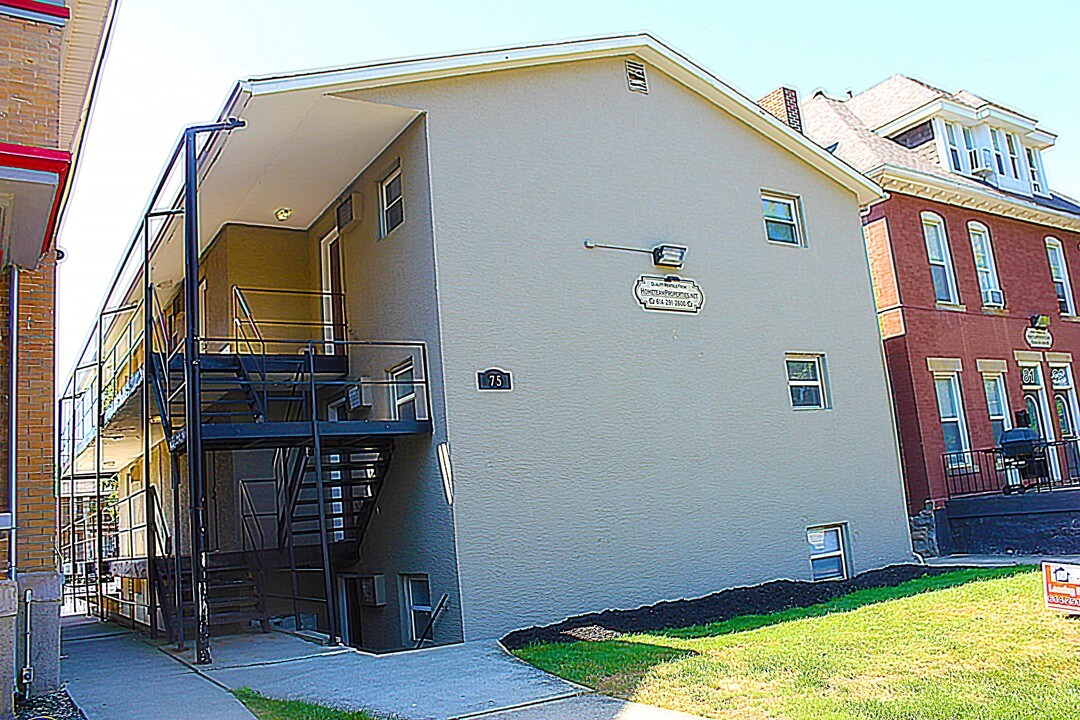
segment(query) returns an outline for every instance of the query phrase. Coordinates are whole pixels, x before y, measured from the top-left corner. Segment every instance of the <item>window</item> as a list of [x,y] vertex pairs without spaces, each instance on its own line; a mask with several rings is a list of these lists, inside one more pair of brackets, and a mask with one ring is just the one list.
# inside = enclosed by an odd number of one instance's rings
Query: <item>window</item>
[[923,213],[922,222],[931,270],[935,299],[939,302],[950,304],[959,304],[944,222],[940,217],[929,213]]
[[1030,147],[1025,147],[1025,151],[1028,162],[1031,184],[1033,192],[1040,194],[1046,194],[1046,184],[1043,178],[1042,172],[1041,157],[1038,150]]
[[432,639],[429,623],[433,613],[428,575],[404,575],[403,583],[406,617],[408,624],[410,642],[415,643],[420,641],[422,637],[427,640]]
[[945,122],[945,136],[948,152],[950,166],[953,171],[959,173],[963,172],[963,168],[957,134],[957,126],[953,123]]
[[983,306],[992,307],[1000,307],[1004,305],[1004,298],[999,283],[994,260],[988,227],[972,221],[968,226],[972,247],[974,260],[980,287]]
[[1054,394],[1054,413],[1057,421],[1061,439],[1069,439],[1077,437],[1076,412],[1076,398],[1069,366],[1050,366],[1050,373],[1051,387]]
[[995,159],[998,174],[1004,177],[1005,173],[1004,155],[1002,149],[1002,143],[1000,137],[1001,131],[991,128],[990,131],[992,140]]
[[825,371],[824,356],[819,354],[790,354],[785,356],[787,376],[792,407],[796,409],[828,409],[827,385]]
[[385,237],[403,222],[403,206],[402,175],[400,167],[396,167],[380,184],[381,208],[381,236]]
[[[936,375],[934,381],[940,420],[942,427],[946,453],[965,453],[969,449],[967,432],[963,414],[963,406],[958,374]],[[956,464],[965,464],[962,460]]]
[[1008,404],[1004,379],[1004,375],[984,375],[983,382],[989,417],[994,437],[995,446],[999,445],[1001,434],[1010,427]]
[[846,579],[848,575],[848,566],[844,536],[844,526],[839,525],[812,527],[807,529],[806,535],[809,548],[812,573],[813,581],[833,579]]
[[388,375],[390,383],[391,411],[391,420],[416,420],[416,388],[414,382],[414,368],[412,360],[408,360],[389,370]]
[[1019,143],[1014,134],[1009,133],[1005,135],[1012,177],[1019,180],[1021,176],[1020,170]]
[[769,241],[798,246],[803,244],[801,229],[801,222],[797,198],[793,197],[762,193],[762,200],[763,212],[767,237]]
[[965,147],[967,154],[969,171],[974,173],[976,168],[980,167],[979,158],[979,149],[976,143],[971,129],[965,126],[962,129]]
[[1051,275],[1061,314],[1070,316],[1076,314],[1062,244],[1055,238],[1049,237],[1045,239]]

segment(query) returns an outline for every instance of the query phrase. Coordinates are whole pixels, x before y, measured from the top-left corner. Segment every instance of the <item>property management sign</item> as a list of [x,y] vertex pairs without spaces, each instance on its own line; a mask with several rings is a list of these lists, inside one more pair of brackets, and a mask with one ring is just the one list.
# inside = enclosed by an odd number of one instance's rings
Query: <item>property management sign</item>
[[664,277],[643,275],[639,277],[634,287],[635,297],[645,310],[655,311],[676,312],[696,314],[703,307],[704,298],[702,290],[695,281],[672,276]]
[[1080,614],[1080,565],[1052,562],[1043,562],[1042,567],[1043,577],[1044,599],[1047,608],[1062,611],[1073,614]]

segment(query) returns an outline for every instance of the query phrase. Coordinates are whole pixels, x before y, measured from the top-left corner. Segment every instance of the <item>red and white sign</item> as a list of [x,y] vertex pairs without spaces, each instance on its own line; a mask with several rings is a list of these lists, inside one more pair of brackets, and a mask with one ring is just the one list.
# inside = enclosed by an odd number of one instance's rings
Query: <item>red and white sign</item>
[[1080,614],[1080,565],[1050,562],[1043,562],[1042,567],[1044,586],[1044,598],[1047,608],[1074,614]]

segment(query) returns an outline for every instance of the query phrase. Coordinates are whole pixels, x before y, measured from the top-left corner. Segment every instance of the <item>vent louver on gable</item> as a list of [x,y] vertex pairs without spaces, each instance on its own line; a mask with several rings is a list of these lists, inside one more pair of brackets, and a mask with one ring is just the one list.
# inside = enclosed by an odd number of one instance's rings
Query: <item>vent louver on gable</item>
[[643,63],[631,60],[625,60],[628,89],[632,92],[638,92],[644,94],[648,94],[648,87],[645,67]]

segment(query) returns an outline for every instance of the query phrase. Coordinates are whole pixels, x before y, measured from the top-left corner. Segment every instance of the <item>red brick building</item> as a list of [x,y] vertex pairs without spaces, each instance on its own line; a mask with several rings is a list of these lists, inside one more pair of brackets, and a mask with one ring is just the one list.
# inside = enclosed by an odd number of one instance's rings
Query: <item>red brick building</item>
[[923,552],[1078,552],[1080,543],[1070,528],[1080,525],[1080,493],[1011,493],[1023,481],[995,449],[1000,433],[1013,425],[1016,410],[1027,410],[1033,427],[1047,443],[1043,488],[1065,489],[1080,482],[1080,456],[1076,444],[1080,421],[1074,361],[1080,362],[1080,297],[1074,292],[1080,282],[1080,203],[1050,189],[1041,156],[1057,139],[1033,118],[965,91],[952,93],[897,74],[860,94],[838,99],[819,92],[801,104],[802,121],[808,136],[882,185],[890,197],[870,207],[864,217],[865,234],[895,406],[908,501],[917,549]]
[[[0,463],[5,477],[0,484],[0,559],[4,572],[0,593],[0,718],[10,711],[12,691],[35,696],[58,687],[59,626],[62,580],[57,562],[56,473],[54,453],[54,284],[57,253],[53,243],[88,114],[113,4],[111,0],[0,0],[0,313]],[[26,614],[32,614],[32,648],[26,653]]]

